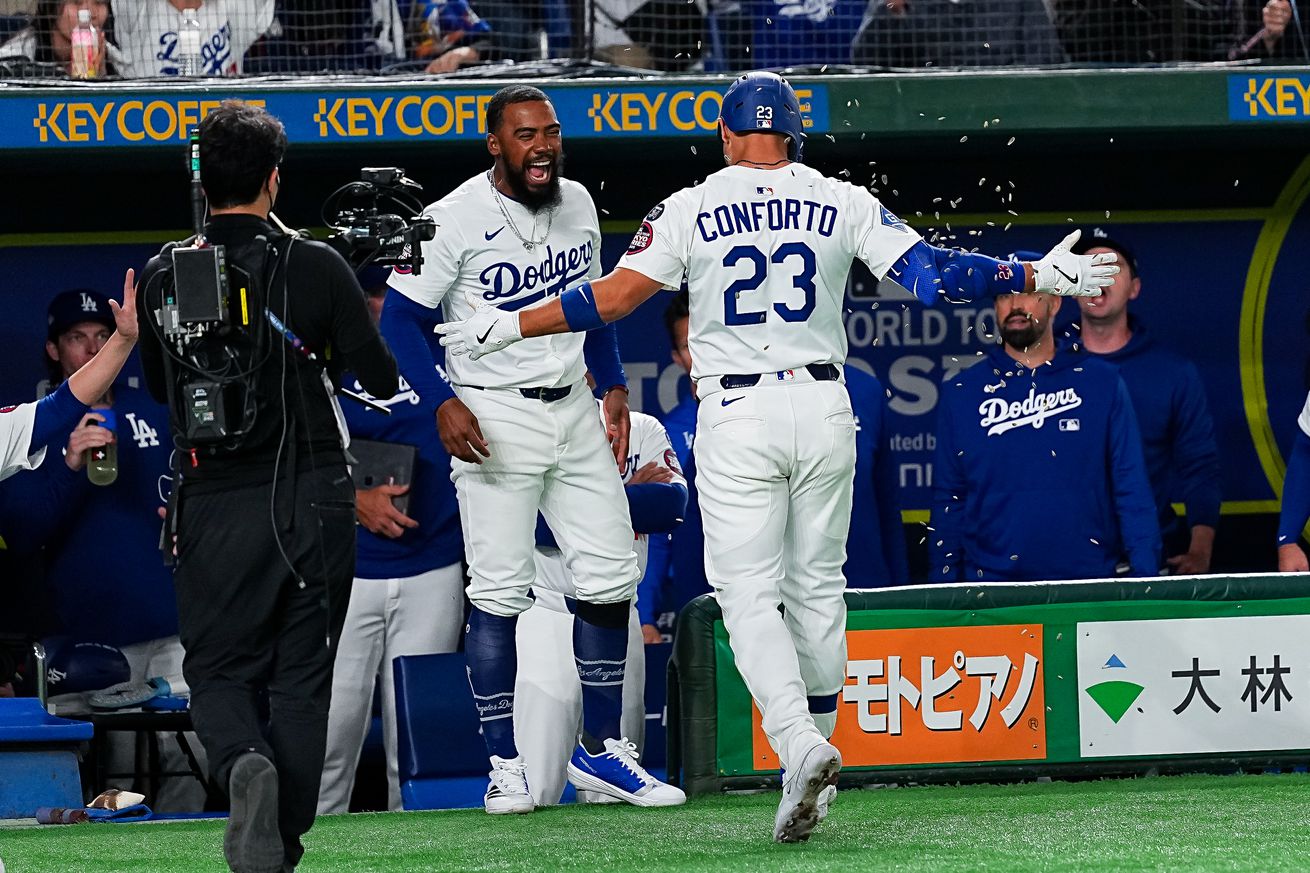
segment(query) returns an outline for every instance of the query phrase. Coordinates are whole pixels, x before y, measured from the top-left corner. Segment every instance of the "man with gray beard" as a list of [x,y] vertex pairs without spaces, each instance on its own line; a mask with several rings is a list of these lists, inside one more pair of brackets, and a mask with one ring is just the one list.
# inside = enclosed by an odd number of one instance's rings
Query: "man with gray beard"
[[1052,328],[1061,300],[1044,293],[998,295],[995,308],[1002,342],[984,361],[945,381],[939,404],[930,543],[930,582],[1029,581],[1157,575],[1161,566],[1161,541],[1136,418],[1127,390],[1114,366],[1056,343]]

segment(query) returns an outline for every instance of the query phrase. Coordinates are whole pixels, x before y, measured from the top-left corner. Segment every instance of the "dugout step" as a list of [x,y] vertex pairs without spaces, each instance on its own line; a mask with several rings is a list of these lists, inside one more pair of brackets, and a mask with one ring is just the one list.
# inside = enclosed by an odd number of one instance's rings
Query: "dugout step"
[[51,716],[36,698],[0,698],[0,819],[31,818],[39,806],[80,807],[82,803],[82,790],[78,766],[78,751],[81,743],[92,739],[94,729],[92,724]]

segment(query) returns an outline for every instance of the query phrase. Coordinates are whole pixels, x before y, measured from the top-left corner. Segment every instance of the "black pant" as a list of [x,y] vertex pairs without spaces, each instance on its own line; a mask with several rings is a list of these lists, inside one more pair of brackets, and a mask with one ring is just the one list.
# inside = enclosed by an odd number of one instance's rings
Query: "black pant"
[[[323,765],[334,656],[348,601],[355,559],[354,490],[344,466],[283,477],[275,490],[271,483],[196,494],[183,483],[178,518],[178,556],[175,575],[181,641],[185,648],[184,675],[191,689],[191,710],[195,729],[207,752],[213,779],[225,789],[235,759],[252,750],[266,756],[276,765],[279,781],[279,823],[289,864],[297,864],[303,851],[299,839],[313,824]],[[277,536],[269,511],[276,497]]]

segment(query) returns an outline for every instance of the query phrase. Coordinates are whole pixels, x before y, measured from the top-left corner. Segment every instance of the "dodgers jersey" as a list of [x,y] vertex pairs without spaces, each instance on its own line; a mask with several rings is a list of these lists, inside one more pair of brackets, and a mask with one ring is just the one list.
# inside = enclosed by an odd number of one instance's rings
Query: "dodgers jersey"
[[[630,483],[635,471],[651,461],[657,461],[672,472],[673,477],[668,484],[679,484],[686,488],[687,483],[664,426],[653,416],[634,411],[630,415],[631,424],[628,461],[626,471],[622,476],[625,486]],[[534,583],[534,594],[543,605],[558,611],[564,611],[563,596],[576,597],[576,590],[558,548],[543,552],[539,547],[538,576]],[[636,534],[633,546],[640,572],[644,575],[648,557],[649,534]],[[601,424],[605,426],[603,409],[598,401],[601,412]],[[551,560],[540,560],[548,556]]]
[[0,480],[22,470],[32,470],[41,464],[45,456],[45,447],[41,447],[36,451],[28,454],[34,427],[36,403],[27,403],[22,405],[0,408]]
[[847,277],[854,258],[859,257],[879,279],[921,237],[880,204],[869,191],[828,177],[805,165],[793,164],[773,170],[734,166],[718,171],[697,186],[677,192],[650,211],[618,265],[676,289],[685,275],[690,291],[689,344],[694,364],[692,379],[793,369],[816,363],[842,364],[847,356],[847,340],[842,316]]
[[[495,192],[485,171],[469,179],[445,197],[423,210],[438,225],[435,238],[422,244],[423,267],[420,276],[395,268],[387,282],[392,288],[427,308],[441,307],[447,321],[468,319],[475,311],[465,297],[471,293],[489,305],[513,312],[560,293],[572,286],[601,275],[599,223],[594,203],[583,185],[561,178],[561,201],[551,217],[546,209],[536,214],[518,202]],[[452,385],[507,388],[561,387],[581,381],[586,370],[582,353],[585,334],[569,333],[527,339],[473,362],[468,356],[446,356]],[[505,220],[502,205],[521,234],[531,240],[546,238],[529,252]]]
[[[106,49],[116,71],[125,78],[182,75],[178,33],[183,21],[182,13],[164,0],[112,0],[115,42]],[[243,55],[273,24],[275,0],[207,0],[195,7],[201,35],[201,76],[224,76],[241,74]]]

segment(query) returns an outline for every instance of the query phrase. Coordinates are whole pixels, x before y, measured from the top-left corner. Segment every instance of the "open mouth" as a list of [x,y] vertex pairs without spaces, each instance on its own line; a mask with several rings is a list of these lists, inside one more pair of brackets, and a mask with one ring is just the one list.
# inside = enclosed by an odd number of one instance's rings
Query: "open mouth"
[[532,184],[539,185],[548,182],[553,172],[553,167],[554,161],[549,157],[528,163],[526,176],[528,181]]

